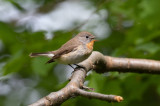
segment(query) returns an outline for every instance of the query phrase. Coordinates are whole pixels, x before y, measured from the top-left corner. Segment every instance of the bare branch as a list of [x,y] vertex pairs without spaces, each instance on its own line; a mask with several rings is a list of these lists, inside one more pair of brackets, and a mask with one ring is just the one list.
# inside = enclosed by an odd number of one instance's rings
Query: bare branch
[[99,52],[94,51],[89,58],[81,63],[79,64],[87,68],[87,70],[94,69],[96,72],[101,73],[112,71],[125,72],[142,73],[143,73],[160,74],[160,61],[151,60],[143,59],[139,59],[123,58],[118,58],[107,56],[105,56]]
[[56,92],[51,93],[47,96],[30,105],[31,106],[40,106],[59,105],[61,104],[68,99],[73,96],[82,96],[90,98],[94,98],[107,101],[118,102],[122,101],[124,99],[120,96],[110,95],[99,94],[101,93],[88,92],[81,89],[89,89],[89,88],[84,86],[83,84],[85,79],[86,74],[89,70],[94,69],[96,72],[101,73],[112,71],[125,72],[144,73],[160,74],[160,63],[159,61],[143,59],[138,59],[120,58],[116,58],[108,56],[104,56],[104,55],[98,52],[94,51],[89,58],[82,62],[77,65],[85,67],[85,69],[81,68],[76,68],[72,75],[70,82],[62,89]]
[[76,68],[72,75],[71,80],[64,88],[56,92],[51,93],[47,96],[41,99],[33,104],[29,105],[32,106],[44,106],[55,105],[59,105],[65,101],[66,100],[75,95],[75,92],[77,88],[81,88],[83,85],[84,80],[86,75],[86,71],[85,70],[81,68],[77,68],[77,70]]
[[137,59],[121,58],[115,58],[107,56],[106,55],[107,67],[106,65],[107,70],[113,71],[117,71],[116,70],[120,72],[127,72],[142,73],[149,73],[156,74],[160,74],[160,61],[151,60],[143,59]]
[[98,96],[97,98],[99,98],[101,97],[102,99],[103,100],[117,102],[119,102],[119,100],[124,100],[122,99],[116,98],[119,96],[112,96],[112,97],[107,95],[103,96],[105,95],[102,96],[102,94],[94,93],[89,94],[91,93],[89,93],[85,95],[85,93],[83,93],[87,91],[82,92],[84,90],[78,90],[83,87],[84,80],[86,75],[86,71],[82,68],[76,68],[72,75],[71,80],[64,88],[56,92],[53,92],[48,95],[49,96],[44,97],[38,101],[30,105],[31,106],[46,106],[55,105],[59,105],[71,97],[74,96],[82,95],[86,97],[87,97],[88,94],[88,98],[89,97],[96,98],[96,94]]
[[92,92],[88,92],[80,89],[76,89],[78,90],[76,91],[78,95],[80,95],[85,97],[98,99],[110,102],[119,102],[123,100],[124,99],[120,96],[112,95],[106,95],[98,93]]

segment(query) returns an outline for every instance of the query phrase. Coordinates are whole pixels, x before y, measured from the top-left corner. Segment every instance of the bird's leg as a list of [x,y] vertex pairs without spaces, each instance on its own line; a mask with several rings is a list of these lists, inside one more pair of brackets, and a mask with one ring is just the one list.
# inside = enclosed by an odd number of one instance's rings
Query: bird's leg
[[[71,74],[73,74],[73,72],[75,72],[77,70],[75,70],[77,68],[81,68],[85,69],[85,67],[75,64],[74,65],[78,66],[75,68],[70,64],[67,64],[74,69],[74,71],[73,71],[72,72]],[[69,82],[70,81],[72,76],[69,78]]]
[[[85,67],[75,64],[73,64],[77,66],[77,68],[81,68],[85,69]],[[74,69],[75,69],[71,64],[67,64]]]
[[68,64],[68,65],[74,69],[74,67],[70,64]]
[[81,68],[85,69],[85,67],[75,64],[73,65],[75,65],[79,68]]
[[[71,64],[67,64],[74,69],[75,71],[75,69]],[[68,80],[70,81],[72,76],[72,74],[71,76]],[[73,73],[74,72],[73,70],[71,74]]]

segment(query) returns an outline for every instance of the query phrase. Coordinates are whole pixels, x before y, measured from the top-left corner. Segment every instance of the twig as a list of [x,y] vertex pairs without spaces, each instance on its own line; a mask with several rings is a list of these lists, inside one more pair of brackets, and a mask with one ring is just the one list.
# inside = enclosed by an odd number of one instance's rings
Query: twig
[[124,99],[120,96],[112,95],[106,95],[98,93],[92,92],[88,92],[80,89],[76,89],[78,90],[76,91],[78,95],[79,95],[89,98],[93,98],[102,100],[110,102],[119,102],[123,100]]

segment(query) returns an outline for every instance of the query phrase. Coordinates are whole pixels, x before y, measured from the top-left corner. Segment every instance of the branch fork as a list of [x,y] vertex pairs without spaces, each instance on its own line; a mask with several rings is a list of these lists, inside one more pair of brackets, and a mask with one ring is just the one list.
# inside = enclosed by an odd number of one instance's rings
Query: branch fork
[[112,95],[106,95],[98,93],[85,91],[86,90],[93,90],[93,88],[90,88],[83,85],[87,71],[86,71],[82,68],[76,68],[74,72],[72,74],[70,82],[62,89],[56,92],[53,92],[48,95],[49,96],[44,97],[38,101],[28,106],[44,106],[59,105],[61,104],[68,99],[72,97],[79,96],[81,96],[89,98],[93,98],[103,100],[110,102],[119,102],[123,100],[124,99],[120,96]]
[[48,96],[44,97],[36,102],[30,105],[31,106],[42,106],[59,105],[66,101],[68,99],[74,96],[81,96],[89,98],[93,98],[102,100],[110,102],[121,102],[123,99],[123,97],[114,95],[108,95],[92,92],[84,91],[87,90],[93,90],[93,88],[90,88],[83,85],[84,83],[87,72],[93,69],[98,73],[102,73],[112,71],[124,72],[143,73],[156,74],[160,74],[160,61],[151,60],[143,59],[138,59],[122,58],[118,58],[107,56],[105,56],[99,52],[93,51],[90,57],[77,65],[82,66],[86,68],[79,67],[78,66],[72,74],[70,81],[65,87],[60,90],[59,91],[50,93]]

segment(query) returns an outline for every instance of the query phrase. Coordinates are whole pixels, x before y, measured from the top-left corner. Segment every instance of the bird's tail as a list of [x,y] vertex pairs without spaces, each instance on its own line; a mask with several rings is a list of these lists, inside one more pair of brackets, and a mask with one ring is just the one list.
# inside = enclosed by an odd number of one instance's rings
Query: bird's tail
[[30,53],[29,57],[30,56],[31,57],[44,56],[52,58],[54,55],[52,52],[47,52],[45,53]]

